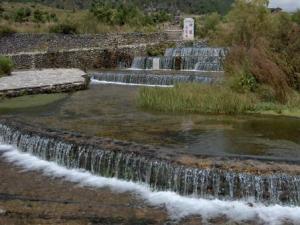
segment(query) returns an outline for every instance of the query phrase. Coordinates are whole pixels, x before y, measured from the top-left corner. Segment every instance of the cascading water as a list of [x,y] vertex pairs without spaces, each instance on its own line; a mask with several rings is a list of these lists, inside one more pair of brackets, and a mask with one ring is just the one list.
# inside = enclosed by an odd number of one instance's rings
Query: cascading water
[[24,131],[18,126],[7,125],[4,123],[0,123],[0,142],[16,146],[21,151],[30,153],[42,159],[55,162],[68,168],[81,168],[90,171],[94,174],[109,177],[114,177],[127,180],[149,184],[153,189],[166,191],[167,190],[176,192],[182,195],[190,195],[207,199],[214,198],[229,200],[237,199],[267,203],[275,203],[293,205],[300,205],[300,176],[277,173],[272,174],[260,175],[223,170],[215,168],[193,168],[135,153],[130,143],[115,142],[115,144],[120,144],[112,149],[106,149],[102,147],[98,147],[82,141],[75,141],[71,138],[63,138],[62,135],[55,136],[49,130],[49,135],[39,133],[32,131]]
[[170,70],[172,69],[204,71],[223,71],[223,60],[224,60],[228,50],[225,48],[200,47],[191,47],[189,48],[172,48],[166,49],[164,56],[160,57],[135,57],[131,69],[153,69],[153,61],[159,59],[159,69],[166,69]]
[[116,83],[134,84],[155,85],[161,85],[165,86],[174,85],[177,83],[195,82],[200,83],[204,83],[209,84],[218,82],[220,80],[220,76],[215,75],[195,74],[179,74],[181,73],[175,74],[162,74],[148,73],[150,72],[144,73],[140,72],[136,73],[135,72],[119,71],[120,72],[115,71],[111,72],[106,71],[104,72],[98,72],[92,74],[92,80],[109,82]]

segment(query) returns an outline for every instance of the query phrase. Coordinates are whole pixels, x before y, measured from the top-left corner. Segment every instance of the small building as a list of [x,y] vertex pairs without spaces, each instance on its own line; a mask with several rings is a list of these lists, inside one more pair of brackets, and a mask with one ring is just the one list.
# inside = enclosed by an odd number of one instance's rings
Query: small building
[[183,40],[194,40],[194,29],[195,31],[194,27],[195,27],[194,23],[194,19],[190,18],[186,18],[184,19],[183,36]]

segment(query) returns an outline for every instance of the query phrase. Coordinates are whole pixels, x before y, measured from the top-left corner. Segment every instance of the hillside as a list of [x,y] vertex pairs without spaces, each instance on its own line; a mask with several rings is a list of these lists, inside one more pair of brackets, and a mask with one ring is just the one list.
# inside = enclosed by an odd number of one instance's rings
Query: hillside
[[[143,10],[150,11],[160,9],[166,10],[174,12],[179,11],[186,13],[199,14],[204,14],[213,12],[217,12],[221,14],[225,14],[229,9],[234,0],[116,0],[116,2],[125,1],[127,5],[131,3],[138,6]],[[84,9],[89,7],[94,0],[13,0],[19,2],[33,2],[40,3],[48,5],[59,8],[70,9]],[[103,1],[112,2],[108,0],[101,0]]]

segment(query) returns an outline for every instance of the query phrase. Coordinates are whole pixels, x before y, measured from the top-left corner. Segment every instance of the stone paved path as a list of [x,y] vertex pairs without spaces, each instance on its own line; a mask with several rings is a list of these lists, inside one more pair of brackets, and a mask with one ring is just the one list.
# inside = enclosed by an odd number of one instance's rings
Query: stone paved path
[[0,91],[12,90],[28,88],[35,88],[54,85],[60,85],[74,83],[84,83],[86,79],[82,76],[86,73],[78,69],[44,69],[42,70],[18,71],[11,73],[13,75],[0,78]]
[[81,70],[77,69],[42,69],[44,70],[39,70],[17,71],[12,73],[12,75],[0,78],[0,97],[16,97],[21,95],[30,94],[55,93],[64,92],[71,92],[88,88],[88,80],[84,77],[85,73]]

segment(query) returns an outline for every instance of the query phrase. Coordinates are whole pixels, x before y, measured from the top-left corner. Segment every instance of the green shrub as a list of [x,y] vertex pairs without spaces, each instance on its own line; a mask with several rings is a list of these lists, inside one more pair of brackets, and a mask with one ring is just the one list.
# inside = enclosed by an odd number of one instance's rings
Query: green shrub
[[140,9],[135,5],[131,3],[116,3],[99,1],[95,1],[91,6],[90,13],[96,17],[99,22],[106,24],[113,25],[117,25],[121,26],[128,25],[135,27],[152,26],[158,23],[162,23],[170,20],[171,18],[169,14],[163,11],[155,12],[146,15],[143,10]]
[[39,23],[44,23],[45,21],[44,14],[41,10],[37,9],[38,10],[35,10],[33,14],[33,18],[34,22]]
[[204,38],[209,36],[210,34],[211,33],[216,31],[217,27],[220,23],[221,21],[221,17],[218,13],[214,12],[214,13],[207,15],[203,18],[204,17],[198,18],[197,17],[195,21],[196,27],[195,34],[201,38]]
[[61,23],[63,24],[59,24],[53,25],[54,26],[50,27],[49,32],[52,33],[69,34],[77,34],[78,32],[77,26],[73,24],[67,23]]
[[300,26],[300,9],[298,9],[293,15],[292,17],[293,21],[299,24]]
[[155,56],[163,56],[165,52],[165,51],[167,48],[171,48],[175,47],[175,44],[173,43],[160,43],[159,45],[147,46],[146,51],[147,55],[150,56],[154,57]]
[[0,56],[0,75],[10,75],[12,71],[13,67],[13,63],[12,63],[11,59],[8,58],[3,56]]
[[10,27],[6,25],[0,25],[0,37],[8,36],[16,32],[15,30]]
[[15,22],[19,22],[21,23],[27,21],[28,21],[28,17],[30,17],[31,13],[31,9],[29,8],[20,8],[16,10],[14,14],[14,20]]

